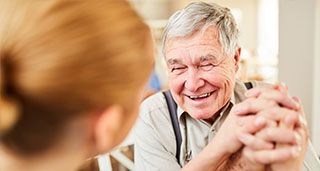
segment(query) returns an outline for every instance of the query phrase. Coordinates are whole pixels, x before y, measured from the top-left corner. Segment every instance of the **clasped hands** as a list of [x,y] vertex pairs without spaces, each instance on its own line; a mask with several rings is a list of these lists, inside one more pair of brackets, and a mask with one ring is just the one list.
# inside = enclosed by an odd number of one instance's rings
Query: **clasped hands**
[[274,171],[289,171],[301,170],[307,148],[309,135],[304,114],[301,103],[298,98],[290,96],[286,85],[282,84],[271,86],[261,86],[250,89],[246,93],[246,100],[234,106],[226,120],[215,137],[216,141],[224,142],[223,145],[230,157],[224,163],[218,170],[226,170],[257,171],[261,170]]

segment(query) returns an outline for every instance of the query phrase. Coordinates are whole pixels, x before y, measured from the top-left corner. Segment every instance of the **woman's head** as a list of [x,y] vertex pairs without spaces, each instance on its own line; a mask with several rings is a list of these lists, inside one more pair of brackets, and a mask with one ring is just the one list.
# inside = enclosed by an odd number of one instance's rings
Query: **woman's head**
[[[64,1],[60,0],[40,1],[31,1],[15,0],[13,1],[1,1],[0,9],[0,58],[1,62],[0,73],[0,99],[0,142],[10,149],[23,154],[35,154],[45,150],[55,143],[63,133],[69,122],[82,116],[95,115],[101,127],[105,127],[99,122],[104,118],[108,125],[114,123],[107,120],[117,118],[122,121],[122,129],[119,133],[119,138],[114,138],[113,146],[120,141],[128,131],[136,117],[136,112],[139,101],[139,95],[151,71],[153,61],[152,54],[152,43],[149,30],[142,20],[125,1],[117,0]],[[102,115],[109,112],[114,113],[107,116]],[[126,118],[117,115],[117,113],[123,114]]]

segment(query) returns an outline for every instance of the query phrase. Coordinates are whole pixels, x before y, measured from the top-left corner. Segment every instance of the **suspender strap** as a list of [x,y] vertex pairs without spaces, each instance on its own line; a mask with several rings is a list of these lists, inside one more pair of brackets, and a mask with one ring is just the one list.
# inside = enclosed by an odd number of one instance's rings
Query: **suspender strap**
[[182,141],[182,137],[181,135],[179,123],[177,113],[177,105],[174,100],[172,96],[170,91],[169,90],[162,93],[164,94],[168,107],[168,108],[170,115],[171,120],[173,127],[174,132],[176,139],[176,158],[179,164],[180,164],[179,160],[180,154],[180,149]]
[[251,82],[246,82],[244,83],[247,89],[248,90],[252,88],[253,88],[253,86]]

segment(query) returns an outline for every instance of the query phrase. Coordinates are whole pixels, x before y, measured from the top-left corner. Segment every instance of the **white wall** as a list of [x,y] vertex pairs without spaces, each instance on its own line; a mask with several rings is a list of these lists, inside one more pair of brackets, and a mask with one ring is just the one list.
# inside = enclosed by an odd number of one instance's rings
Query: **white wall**
[[165,19],[169,18],[172,13],[171,4],[172,0],[128,0],[132,5],[144,19],[148,20],[155,19]]
[[313,120],[312,131],[313,129],[312,136],[312,140],[313,142],[316,147],[317,153],[320,154],[320,127],[320,88],[320,39],[320,0],[317,0],[316,5],[316,12],[315,25],[316,23],[315,32],[315,53],[314,72],[314,85],[313,89],[314,93],[313,100],[314,100],[313,105],[313,117],[312,115]]
[[[239,40],[240,46],[241,46],[247,49],[254,54],[257,47],[257,7],[258,1],[256,0],[201,0],[207,2],[212,2],[220,5],[223,6],[230,7],[228,8],[240,9],[242,13],[242,20],[240,24],[239,23],[240,32],[240,36]],[[175,11],[183,8],[190,3],[195,1],[197,0],[172,0],[172,4],[173,8],[171,8]]]
[[278,23],[280,22],[278,21],[279,15],[279,8],[278,6],[279,0],[258,0],[258,20],[257,18],[258,26],[257,30],[258,34],[258,56],[261,57],[267,58],[272,57],[278,57],[278,49],[279,45],[278,42],[279,36],[278,32],[279,28]]
[[[315,22],[316,0],[279,0],[279,81],[285,82],[289,87],[291,94],[299,97],[302,101],[307,118],[309,129],[311,130],[312,140],[319,137],[315,136],[319,129],[314,128],[319,127],[319,123],[316,123],[316,113],[314,113],[314,107],[319,106],[320,104],[314,104],[313,97],[314,93],[315,81],[314,82],[315,75],[314,71],[315,67],[314,65],[316,61],[315,48],[316,48],[315,35],[316,30],[315,27]],[[314,143],[314,144],[319,151],[320,143]]]

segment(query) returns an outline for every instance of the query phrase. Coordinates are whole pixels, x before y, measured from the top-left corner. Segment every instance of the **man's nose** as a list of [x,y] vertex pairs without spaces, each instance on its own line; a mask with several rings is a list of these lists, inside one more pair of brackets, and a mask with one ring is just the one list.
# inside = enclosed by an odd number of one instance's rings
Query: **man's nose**
[[197,90],[205,84],[205,82],[201,77],[200,73],[196,72],[198,71],[194,69],[189,69],[187,72],[187,76],[185,82],[185,88],[190,91],[193,92],[197,91]]

